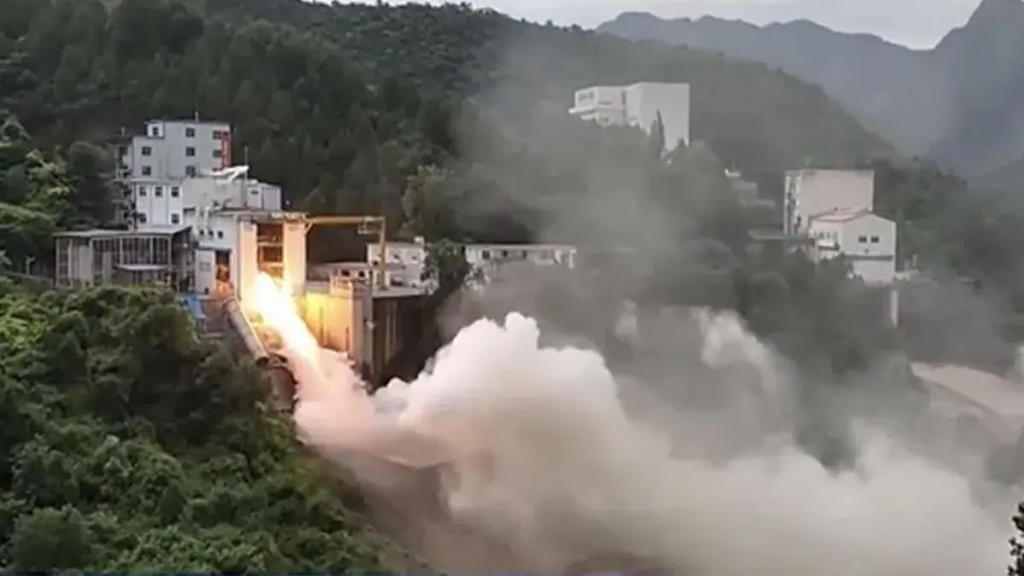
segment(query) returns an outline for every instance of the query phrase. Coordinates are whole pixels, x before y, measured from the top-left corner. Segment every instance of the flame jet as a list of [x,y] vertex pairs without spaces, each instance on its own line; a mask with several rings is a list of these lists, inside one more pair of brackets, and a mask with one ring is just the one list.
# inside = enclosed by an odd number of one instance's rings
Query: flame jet
[[409,467],[425,469],[452,460],[438,441],[402,426],[396,417],[403,407],[385,397],[379,401],[367,394],[361,381],[342,354],[321,348],[301,318],[293,299],[266,274],[260,274],[256,280],[253,291],[255,307],[264,323],[280,335],[282,347],[281,352],[288,362],[297,383],[295,420],[302,423],[300,431],[304,440],[329,438],[335,440],[332,446],[317,445],[322,450],[367,454]]

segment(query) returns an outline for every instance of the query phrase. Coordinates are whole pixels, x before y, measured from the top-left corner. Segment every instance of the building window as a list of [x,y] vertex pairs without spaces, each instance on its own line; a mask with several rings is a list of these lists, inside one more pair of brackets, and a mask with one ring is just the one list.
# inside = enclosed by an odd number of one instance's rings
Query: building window
[[141,169],[141,174],[144,176],[151,176],[152,174],[152,168],[149,166],[142,166]]
[[872,236],[870,240],[871,244],[878,244],[880,240],[879,237],[880,236]]
[[139,213],[138,215],[138,219],[139,223],[141,223],[145,224],[147,221],[147,215],[144,213]]
[[185,131],[185,136],[189,138],[194,138],[196,133],[195,128],[191,127],[187,127]]
[[186,148],[185,152],[187,157],[195,157],[196,153],[196,149],[193,147],[186,147]]
[[155,186],[154,189],[154,193],[155,197],[162,197],[163,195],[163,187],[161,186]]
[[160,135],[160,131],[158,126],[151,126],[149,130],[149,135],[152,137],[159,137]]
[[255,196],[259,194],[259,188],[251,188],[250,190],[250,194]]
[[141,155],[143,156],[147,156],[147,157],[152,155],[152,148],[149,146],[143,146],[141,149]]
[[217,233],[217,237],[218,239],[222,239],[224,238],[224,234],[223,231],[218,230]]
[[171,214],[171,224],[176,225],[180,224],[180,215],[176,213],[172,213],[174,214]]
[[218,148],[213,150],[212,153],[213,158],[219,159],[222,158],[223,154],[222,150]]
[[138,196],[143,197],[147,196],[147,190],[146,186],[139,186],[138,189]]
[[482,253],[482,259],[486,260],[491,258],[491,254],[489,250],[483,250]]
[[171,197],[176,198],[180,197],[180,187],[176,186],[171,186],[170,191]]
[[868,239],[867,236],[859,236],[858,238],[858,242],[862,244],[867,243]]
[[186,166],[186,175],[189,177],[196,177],[197,173],[197,168],[193,165],[188,165],[190,166]]

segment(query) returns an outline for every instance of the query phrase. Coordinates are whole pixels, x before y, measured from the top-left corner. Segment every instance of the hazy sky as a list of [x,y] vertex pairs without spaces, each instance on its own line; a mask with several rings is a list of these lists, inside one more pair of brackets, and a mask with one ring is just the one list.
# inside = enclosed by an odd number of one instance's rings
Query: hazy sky
[[760,24],[806,18],[837,30],[873,33],[891,41],[918,48],[931,47],[948,31],[965,23],[980,0],[472,0],[473,5],[488,6],[511,15],[537,21],[551,20],[560,24],[578,24],[585,27],[592,27],[614,17],[622,11],[647,11],[663,17],[697,17],[708,14],[726,18],[740,19]]

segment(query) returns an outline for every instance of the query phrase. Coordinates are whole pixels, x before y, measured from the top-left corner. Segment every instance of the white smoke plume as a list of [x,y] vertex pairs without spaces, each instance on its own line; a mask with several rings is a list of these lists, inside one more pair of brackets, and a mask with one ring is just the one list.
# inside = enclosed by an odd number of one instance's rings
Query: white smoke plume
[[[1005,572],[1009,526],[1006,508],[994,514],[974,503],[967,479],[911,454],[877,430],[864,429],[858,470],[833,475],[789,442],[717,464],[699,457],[676,455],[671,424],[640,421],[626,412],[620,401],[622,387],[598,353],[582,349],[543,347],[537,322],[513,313],[501,324],[483,319],[463,329],[437,356],[430,370],[409,383],[398,381],[368,397],[341,357],[311,350],[308,340],[285,333],[285,348],[299,384],[295,420],[306,441],[385,496],[399,484],[422,481],[424,469],[436,471],[442,481],[424,484],[442,502],[445,521],[478,537],[442,554],[436,536],[440,524],[417,505],[403,509],[403,522],[424,528],[418,545],[436,569],[459,573],[485,570],[564,571],[583,558],[640,558],[646,568],[706,576],[819,576],[982,576]],[[765,347],[748,346],[752,338],[730,317],[705,317],[705,359],[733,361],[744,346],[756,352],[739,359],[775,374]],[[367,459],[402,463],[392,468],[365,467]],[[486,552],[469,542],[501,543]],[[764,384],[780,388],[780,380],[771,374]],[[686,439],[690,444],[716,441],[698,436]],[[616,569],[620,566],[590,565],[589,569]],[[786,396],[776,389],[771,397],[780,402]],[[280,331],[282,319],[268,318]],[[459,562],[474,553],[475,562]]]

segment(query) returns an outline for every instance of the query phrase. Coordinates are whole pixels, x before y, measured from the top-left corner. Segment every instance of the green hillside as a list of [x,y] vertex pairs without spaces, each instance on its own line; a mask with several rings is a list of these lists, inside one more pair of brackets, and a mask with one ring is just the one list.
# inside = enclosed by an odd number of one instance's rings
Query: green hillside
[[673,47],[657,43],[636,43],[582,31],[517,21],[493,11],[471,9],[465,5],[312,4],[298,0],[206,0],[209,13],[231,22],[260,18],[312,31],[342,47],[376,81],[395,78],[462,96],[498,89],[501,103],[526,108],[541,99],[569,106],[573,90],[589,85],[627,83],[641,80],[690,82],[692,87],[692,137],[708,142],[721,159],[742,168],[761,169],[799,166],[809,157],[821,164],[846,165],[866,155],[890,155],[891,147],[864,129],[817,88],[759,64],[730,60],[712,52]]

